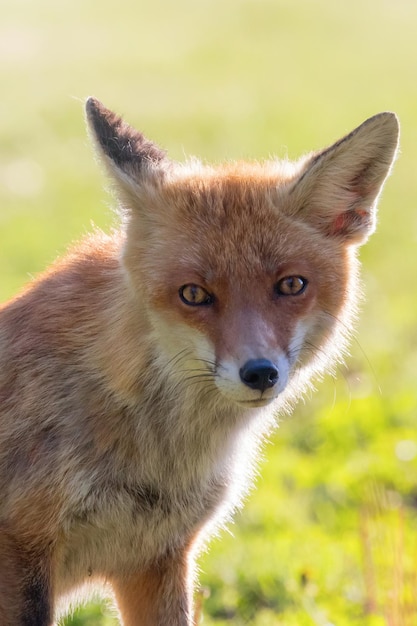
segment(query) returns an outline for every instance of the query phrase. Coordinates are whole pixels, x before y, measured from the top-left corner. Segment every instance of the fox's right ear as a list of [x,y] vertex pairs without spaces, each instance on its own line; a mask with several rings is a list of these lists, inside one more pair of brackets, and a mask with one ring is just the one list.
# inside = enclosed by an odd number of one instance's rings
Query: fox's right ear
[[125,191],[132,192],[139,188],[145,177],[164,170],[169,162],[164,151],[155,144],[145,138],[143,134],[131,127],[120,117],[106,108],[97,100],[93,98],[89,98],[86,103],[86,116],[90,132],[109,173]]

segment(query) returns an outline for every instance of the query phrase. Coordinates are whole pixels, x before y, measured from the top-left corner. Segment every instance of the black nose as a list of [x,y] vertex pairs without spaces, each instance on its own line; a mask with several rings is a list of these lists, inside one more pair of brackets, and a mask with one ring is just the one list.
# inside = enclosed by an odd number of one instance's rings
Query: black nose
[[253,389],[263,391],[274,386],[277,382],[279,378],[279,373],[277,367],[270,361],[266,359],[251,359],[244,364],[239,373],[241,379],[244,384]]

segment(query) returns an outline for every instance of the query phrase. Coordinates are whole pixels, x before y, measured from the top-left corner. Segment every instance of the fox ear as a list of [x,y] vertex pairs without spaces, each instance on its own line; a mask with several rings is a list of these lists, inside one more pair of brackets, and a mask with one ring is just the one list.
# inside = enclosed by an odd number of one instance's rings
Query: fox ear
[[375,222],[376,204],[384,182],[389,173],[397,151],[399,132],[399,124],[396,115],[388,111],[370,118],[352,132],[328,148],[308,158],[290,193],[295,201],[296,213],[328,235],[343,238],[347,243],[362,244],[374,230]]
[[91,135],[110,173],[122,187],[137,187],[143,177],[151,172],[159,169],[163,170],[163,164],[168,162],[165,152],[155,144],[145,138],[143,134],[137,131],[126,123],[123,119],[104,107],[99,101],[93,98],[89,98],[86,103],[86,116]]

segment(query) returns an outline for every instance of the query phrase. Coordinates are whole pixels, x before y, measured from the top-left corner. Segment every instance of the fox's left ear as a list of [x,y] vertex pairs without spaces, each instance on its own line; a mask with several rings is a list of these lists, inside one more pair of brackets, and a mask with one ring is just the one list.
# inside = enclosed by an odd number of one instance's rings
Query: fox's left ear
[[343,238],[347,243],[362,244],[375,228],[376,203],[384,182],[389,173],[397,151],[399,132],[399,124],[395,113],[385,112],[370,118],[348,135],[326,149],[309,157],[290,191],[293,211],[298,215],[328,235]]
[[145,138],[143,134],[133,128],[120,117],[106,108],[97,99],[89,98],[86,103],[86,115],[90,132],[109,173],[116,181],[121,188],[130,193],[140,186],[145,177],[162,171],[169,162],[164,151],[155,144]]

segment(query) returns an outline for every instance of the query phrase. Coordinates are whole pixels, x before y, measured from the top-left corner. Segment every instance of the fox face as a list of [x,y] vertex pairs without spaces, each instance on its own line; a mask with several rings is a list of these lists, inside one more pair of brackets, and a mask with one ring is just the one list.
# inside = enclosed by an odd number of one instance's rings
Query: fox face
[[[162,345],[170,348],[166,358],[173,359],[185,351],[182,361],[195,381],[205,379],[206,386],[213,384],[227,399],[247,407],[262,406],[277,398],[285,390],[296,371],[312,362],[312,345],[323,346],[333,335],[332,329],[348,298],[349,269],[344,248],[321,236],[305,223],[292,220],[280,211],[279,200],[271,187],[262,178],[257,187],[242,192],[226,177],[211,184],[197,195],[193,190],[193,179],[181,184],[180,198],[177,202],[168,195],[158,199],[164,207],[176,207],[181,201],[181,212],[188,215],[171,214],[172,222],[158,228],[157,240],[166,242],[163,254],[150,244],[143,259],[142,276],[137,285],[151,284],[147,297]],[[134,274],[138,256],[128,243],[125,259],[128,270]],[[191,225],[182,234],[176,225],[184,223]],[[146,255],[152,268],[152,275],[146,275]],[[180,193],[177,184],[173,184],[175,194]]]
[[260,407],[276,400],[299,396],[308,379],[333,363],[343,352],[350,329],[358,292],[356,249],[374,229],[376,201],[395,154],[398,137],[398,122],[392,113],[377,115],[331,147],[292,164],[286,162],[240,163],[211,167],[199,163],[177,164],[170,161],[164,152],[92,98],[86,106],[94,139],[115,184],[126,218],[126,238],[122,259],[132,287],[147,310],[169,375],[186,380],[208,394],[245,408]]

